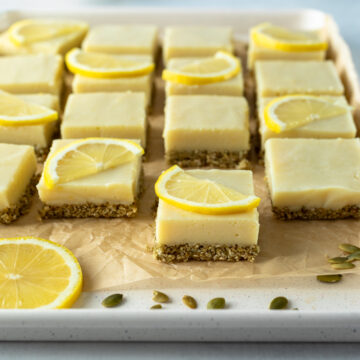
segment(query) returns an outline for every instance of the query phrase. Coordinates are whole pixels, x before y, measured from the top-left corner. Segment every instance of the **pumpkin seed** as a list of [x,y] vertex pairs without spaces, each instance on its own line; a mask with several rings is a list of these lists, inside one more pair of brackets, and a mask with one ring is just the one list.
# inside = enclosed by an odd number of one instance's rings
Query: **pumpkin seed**
[[207,309],[224,309],[226,303],[224,298],[218,297],[219,298],[214,298],[210,300],[207,304]]
[[113,294],[111,295],[110,295],[103,300],[102,303],[103,306],[108,308],[115,307],[121,304],[123,299],[123,295],[121,294]]
[[354,245],[346,243],[344,243],[339,245],[339,249],[346,253],[351,254],[355,252],[360,251],[360,248]]
[[165,303],[169,301],[169,297],[165,294],[159,291],[155,290],[153,292],[153,296],[152,300],[159,303]]
[[355,265],[351,262],[344,262],[346,263],[338,264],[331,264],[332,268],[338,270],[342,270],[351,269],[355,267]]
[[286,308],[288,304],[288,299],[282,296],[281,296],[273,299],[270,304],[269,309],[274,310],[279,310],[286,309]]
[[156,304],[150,307],[152,308],[149,309],[153,310],[156,309],[154,310],[158,309],[162,309],[162,305],[160,304]]
[[351,262],[355,261],[360,260],[360,251],[356,251],[358,252],[355,252],[347,256],[347,258],[346,262]]
[[333,257],[335,258],[329,258],[328,261],[330,264],[340,264],[345,262],[349,259],[346,257]]
[[182,299],[183,303],[188,307],[192,309],[196,309],[197,308],[197,304],[196,300],[192,297],[188,295],[184,295]]
[[342,275],[340,274],[332,274],[328,275],[319,275],[317,276],[317,280],[324,283],[335,283],[339,282],[342,278]]

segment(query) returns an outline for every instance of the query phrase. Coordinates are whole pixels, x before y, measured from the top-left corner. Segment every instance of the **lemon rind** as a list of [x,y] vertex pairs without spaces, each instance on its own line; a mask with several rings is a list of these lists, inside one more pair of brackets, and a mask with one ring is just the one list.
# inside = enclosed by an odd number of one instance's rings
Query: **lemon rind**
[[70,72],[74,74],[80,75],[85,77],[96,78],[110,78],[108,79],[127,77],[135,77],[148,75],[154,71],[155,67],[154,63],[152,62],[145,67],[136,68],[136,67],[131,70],[116,70],[118,71],[110,70],[91,70],[89,67],[81,65],[82,64],[75,65],[76,62],[72,59],[75,57],[76,53],[80,51],[77,47],[68,52],[65,56],[65,61],[66,65]]
[[[81,293],[83,286],[83,276],[81,267],[77,259],[71,251],[62,245],[52,241],[45,239],[37,237],[29,236],[19,237],[0,238],[0,246],[6,242],[10,244],[17,241],[25,243],[30,240],[41,245],[45,243],[53,249],[57,249],[63,259],[65,254],[70,261],[72,266],[70,266],[68,261],[65,261],[68,266],[77,271],[74,273],[77,276],[76,281],[72,281],[71,276],[68,287],[51,303],[41,307],[36,308],[39,309],[59,309],[70,308],[78,298]],[[62,299],[61,294],[66,294]]]
[[169,175],[175,171],[178,172],[183,170],[176,164],[162,173],[155,184],[155,192],[158,197],[165,202],[178,208],[191,212],[198,213],[206,215],[224,215],[240,213],[249,211],[254,209],[258,207],[260,203],[261,199],[254,195],[250,195],[245,199],[249,200],[246,203],[234,205],[233,206],[219,205],[220,204],[205,206],[197,205],[194,203],[188,202],[184,202],[174,197],[166,196],[161,190],[160,186]]
[[262,24],[258,26],[251,30],[250,34],[252,40],[258,45],[269,49],[287,52],[305,52],[326,51],[328,47],[327,42],[323,41],[314,42],[306,43],[295,43],[282,41],[274,38],[269,35],[262,33],[261,31],[264,27],[270,24]]
[[92,142],[103,141],[103,142],[108,141],[119,144],[124,143],[130,145],[137,150],[133,152],[135,156],[142,156],[144,153],[144,149],[140,145],[133,141],[125,139],[109,138],[87,138],[85,139],[81,139],[73,141],[57,151],[46,160],[44,167],[43,174],[44,178],[44,182],[47,188],[52,189],[59,184],[57,180],[52,177],[52,172],[54,165],[56,168],[56,163],[54,164],[55,159],[61,155],[66,153],[68,151],[88,142]]
[[215,58],[217,56],[223,57],[221,58],[227,57],[231,59],[231,62],[235,65],[231,71],[225,71],[222,73],[212,76],[204,74],[200,75],[190,75],[185,73],[181,71],[175,70],[164,69],[162,73],[162,79],[166,81],[172,82],[184,85],[203,85],[225,81],[230,79],[237,75],[241,70],[241,65],[239,60],[234,56],[232,54],[220,51],[215,54]]

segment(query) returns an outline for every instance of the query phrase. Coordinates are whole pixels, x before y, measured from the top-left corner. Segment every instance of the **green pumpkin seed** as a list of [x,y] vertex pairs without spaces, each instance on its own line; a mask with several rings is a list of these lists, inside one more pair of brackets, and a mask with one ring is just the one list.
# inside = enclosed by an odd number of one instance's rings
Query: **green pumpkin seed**
[[355,261],[360,260],[360,251],[356,251],[358,252],[355,252],[347,256],[347,258],[346,262],[351,262]]
[[103,306],[108,308],[115,307],[121,304],[123,299],[123,295],[121,294],[113,294],[111,295],[110,295],[103,300],[102,303]]
[[356,252],[360,251],[360,248],[354,245],[346,243],[344,243],[339,245],[339,249],[346,253],[351,254],[355,252]]
[[152,306],[151,306],[150,310],[151,308],[151,310],[162,309],[162,305],[160,304],[156,304]]
[[153,292],[153,296],[152,300],[159,303],[164,303],[169,302],[169,297],[165,294],[159,291],[155,290]]
[[342,278],[342,275],[340,274],[332,274],[328,275],[319,275],[317,276],[317,280],[324,283],[335,283],[339,282]]
[[197,308],[197,304],[196,300],[192,297],[188,295],[184,295],[182,299],[183,303],[188,307],[192,309],[196,309]]
[[352,263],[350,262],[344,262],[346,263],[338,264],[331,264],[332,268],[336,270],[342,270],[351,269],[355,267],[356,266]]
[[269,309],[274,310],[279,310],[286,309],[286,308],[288,304],[288,299],[282,296],[281,296],[273,299],[270,304]]
[[348,259],[348,257],[333,257],[335,258],[329,258],[328,261],[330,264],[340,264],[346,262]]
[[214,298],[210,300],[207,304],[207,309],[224,309],[226,303],[224,298],[218,297],[220,298]]

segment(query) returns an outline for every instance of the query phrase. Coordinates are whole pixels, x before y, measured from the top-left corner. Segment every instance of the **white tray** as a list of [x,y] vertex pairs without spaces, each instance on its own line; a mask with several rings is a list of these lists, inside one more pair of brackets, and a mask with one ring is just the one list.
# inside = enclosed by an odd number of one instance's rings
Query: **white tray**
[[[32,310],[0,310],[0,340],[69,340],[138,341],[360,341],[359,276],[352,275],[345,277],[341,283],[331,285],[318,283],[314,278],[285,278],[237,282],[238,286],[234,289],[200,289],[195,287],[191,289],[160,289],[171,295],[172,301],[162,310],[148,310],[151,305],[152,289],[132,290],[124,291],[125,301],[121,307],[114,309],[103,309],[100,303],[107,293],[83,293],[73,309],[36,311]],[[20,18],[45,16],[58,17],[70,17],[87,20],[90,24],[105,23],[152,23],[162,26],[173,24],[212,24],[233,26],[236,36],[246,39],[249,28],[257,23],[268,21],[310,29],[322,27],[328,19],[326,14],[315,10],[282,11],[270,12],[226,10],[173,9],[111,8],[95,8],[65,12],[37,11],[12,11],[0,14],[0,27],[5,28],[12,22]],[[267,310],[271,299],[282,294],[290,299],[292,306],[300,310],[274,311]],[[224,310],[206,311],[206,303],[210,298],[220,296],[226,297],[228,308]],[[200,309],[194,310],[187,309],[181,302],[183,294],[192,294],[198,301]],[[350,53],[340,37],[338,39],[343,47],[342,55],[349,57]],[[352,90],[351,97],[357,97],[359,90],[357,84]]]

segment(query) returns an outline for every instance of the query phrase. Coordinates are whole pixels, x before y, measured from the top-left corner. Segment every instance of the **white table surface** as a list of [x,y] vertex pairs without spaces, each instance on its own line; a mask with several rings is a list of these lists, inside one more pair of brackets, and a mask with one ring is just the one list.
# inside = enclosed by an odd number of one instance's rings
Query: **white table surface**
[[[218,359],[222,360],[231,359],[304,359],[359,359],[360,344],[278,343],[242,343],[238,344],[230,343],[96,343],[50,343],[0,342],[0,359],[38,359],[74,359],[78,360],[87,359],[152,359],[156,360],[171,359]],[[335,18],[340,27],[342,34],[351,47],[357,69],[360,73],[360,1],[354,0],[261,0],[254,1],[240,0],[122,0],[13,0],[0,0],[0,11],[12,8],[62,8],[103,5],[116,6],[161,6],[184,7],[215,7],[219,6],[249,9],[284,9],[315,8],[332,14]]]

